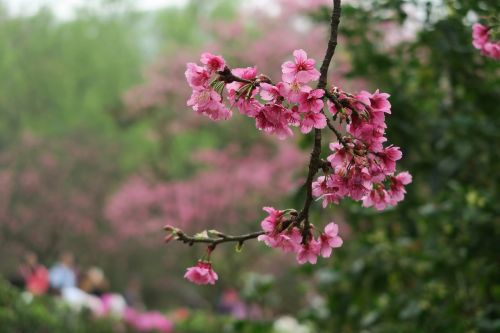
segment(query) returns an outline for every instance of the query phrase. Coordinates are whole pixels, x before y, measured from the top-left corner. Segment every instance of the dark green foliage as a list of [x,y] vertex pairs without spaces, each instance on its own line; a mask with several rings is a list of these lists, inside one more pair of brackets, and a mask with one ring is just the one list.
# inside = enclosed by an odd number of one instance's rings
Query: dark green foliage
[[374,1],[365,9],[345,6],[341,25],[346,39],[340,47],[348,50],[353,62],[352,77],[366,77],[374,87],[390,93],[393,112],[388,121],[390,141],[401,146],[405,156],[401,166],[413,173],[414,181],[409,187],[406,200],[393,210],[381,213],[367,211],[355,205],[348,206],[347,222],[353,229],[353,235],[337,253],[335,268],[322,268],[324,280],[319,289],[323,295],[328,295],[329,319],[320,322],[322,328],[342,332],[498,332],[500,328],[500,211],[498,187],[500,183],[500,155],[498,151],[500,119],[500,63],[482,56],[471,45],[471,23],[464,18],[472,9],[481,16],[495,13],[495,1],[446,1],[444,6],[432,6],[416,0],[422,13],[427,6],[428,14],[424,27],[413,39],[402,43],[392,49],[384,48],[382,41],[386,31],[379,26],[382,21],[404,22],[405,17],[395,4],[411,1]]

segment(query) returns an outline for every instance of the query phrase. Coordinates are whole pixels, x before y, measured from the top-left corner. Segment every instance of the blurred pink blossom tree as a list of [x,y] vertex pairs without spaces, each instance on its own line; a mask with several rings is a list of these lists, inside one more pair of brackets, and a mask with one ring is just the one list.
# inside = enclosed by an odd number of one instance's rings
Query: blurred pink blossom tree
[[260,214],[254,207],[269,201],[277,203],[280,197],[289,193],[297,187],[297,168],[292,166],[303,164],[306,157],[291,145],[281,145],[273,149],[263,146],[253,146],[248,153],[242,155],[238,146],[231,146],[221,151],[208,150],[200,151],[193,156],[195,163],[205,166],[195,176],[182,180],[160,181],[150,180],[137,176],[133,177],[120,187],[115,195],[110,198],[106,208],[106,216],[121,236],[136,238],[143,235],[145,242],[151,244],[150,239],[165,224],[175,224],[192,231],[202,228],[217,228],[226,224],[237,225],[236,230],[241,230],[244,222],[256,221]]
[[18,251],[27,250],[35,251],[44,258],[56,256],[58,252],[69,247],[76,249],[78,243],[82,248],[90,242],[94,242],[98,245],[102,235],[106,234],[107,228],[102,216],[103,204],[110,188],[114,186],[119,173],[115,165],[108,162],[117,151],[112,145],[104,145],[100,142],[80,142],[77,135],[57,140],[41,139],[30,133],[25,133],[20,141],[13,149],[5,151],[0,155],[1,170],[0,175],[0,247],[14,246]]

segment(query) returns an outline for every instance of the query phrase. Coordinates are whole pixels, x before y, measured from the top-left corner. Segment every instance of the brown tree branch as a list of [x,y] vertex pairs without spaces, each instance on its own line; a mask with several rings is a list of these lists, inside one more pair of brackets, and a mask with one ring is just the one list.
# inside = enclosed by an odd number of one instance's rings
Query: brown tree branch
[[298,221],[304,221],[304,227],[302,231],[303,238],[302,242],[306,244],[308,240],[310,234],[309,211],[311,205],[313,201],[312,190],[312,184],[314,177],[318,171],[320,166],[321,142],[321,129],[314,129],[314,144],[310,159],[309,166],[308,175],[304,186],[306,187],[306,197],[302,211],[299,214]]
[[227,235],[219,233],[217,238],[203,237],[189,236],[180,230],[175,232],[174,238],[184,243],[191,245],[195,243],[206,243],[210,245],[213,250],[217,244],[231,242],[235,242],[242,243],[247,240],[256,238],[261,235],[266,233],[263,231],[254,232],[235,236],[231,235]]
[[327,120],[327,125],[330,130],[336,135],[337,139],[343,146],[347,148],[348,147],[342,135],[334,126],[331,120],[325,115],[325,116]]
[[[314,144],[309,165],[308,176],[305,185],[307,193],[305,202],[302,210],[299,215],[299,221],[304,219],[304,227],[302,231],[303,237],[303,243],[307,243],[310,234],[309,211],[311,205],[313,201],[312,190],[312,184],[314,177],[320,168],[321,140],[321,129],[314,129]],[[338,27],[340,22],[341,8],[341,0],[333,0],[333,7],[330,25],[330,35],[327,48],[320,70],[320,76],[317,88],[322,89],[326,91],[327,84],[328,70],[337,45]],[[326,122],[330,123],[328,117]],[[340,139],[340,134],[336,136]],[[334,128],[332,124],[331,129]]]
[[333,8],[331,17],[330,28],[330,35],[327,50],[324,57],[322,64],[320,68],[320,76],[318,84],[318,88],[326,90],[327,82],[327,76],[329,67],[337,45],[338,27],[340,22],[341,10],[341,0],[333,0]]
[[224,70],[217,72],[218,76],[219,75],[218,79],[223,82],[228,83],[237,82],[253,84],[255,81],[244,79],[233,74],[231,70],[228,66],[225,66]]

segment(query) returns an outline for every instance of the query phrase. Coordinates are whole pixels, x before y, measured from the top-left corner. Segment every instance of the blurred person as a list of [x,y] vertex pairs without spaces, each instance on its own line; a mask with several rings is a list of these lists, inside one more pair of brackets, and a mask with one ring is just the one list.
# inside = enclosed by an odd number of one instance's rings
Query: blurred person
[[111,293],[109,290],[109,284],[102,269],[94,266],[87,270],[79,284],[81,289],[89,295],[89,296],[97,298],[99,301],[98,308],[92,308],[94,315],[102,317],[111,315],[120,318],[122,317],[127,306],[125,298],[121,295],[117,293]]
[[24,262],[19,268],[19,273],[22,278],[24,282],[24,286],[26,290],[35,295],[40,295],[46,293],[49,287],[49,275],[47,269],[43,265],[39,264],[38,260],[38,256],[32,252],[27,252],[24,258]]
[[223,292],[218,307],[220,312],[225,314],[229,314],[238,319],[244,319],[247,313],[247,309],[245,305],[239,296],[236,290],[232,289],[228,289]]
[[76,286],[76,275],[74,267],[74,258],[73,254],[69,252],[66,252],[61,255],[58,263],[53,266],[50,270],[49,274],[50,284],[51,288],[60,291],[66,288],[71,288]]
[[97,313],[101,311],[101,303],[99,298],[95,296],[91,295],[80,289],[76,287],[66,287],[61,290],[61,296],[65,303],[69,305],[72,309],[76,311],[80,311],[83,309],[89,309],[93,313]]
[[20,274],[19,272],[13,274],[8,277],[8,282],[14,287],[21,290],[24,290],[26,286],[24,279]]
[[178,322],[186,321],[190,316],[190,311],[188,308],[182,307],[180,308],[178,308],[171,312],[169,318],[171,318],[172,321],[177,323]]
[[105,294],[108,290],[108,283],[105,277],[104,273],[101,268],[95,267],[91,267],[86,271],[79,283],[79,288],[89,294],[99,297]]
[[105,293],[100,298],[100,307],[99,311],[95,313],[98,316],[108,316],[110,315],[119,318],[123,317],[127,307],[127,304],[124,297],[122,295],[115,293]]
[[78,284],[78,287],[67,287],[61,290],[62,298],[74,309],[79,310],[83,308],[87,308],[97,317],[107,316],[111,315],[115,317],[121,318],[126,308],[126,301],[122,295],[108,292],[108,283],[102,270],[97,267],[90,267],[83,275]]
[[291,316],[287,315],[278,318],[273,325],[273,332],[278,333],[311,333],[311,329],[307,326],[299,323],[297,319]]
[[145,308],[142,297],[142,288],[141,283],[138,277],[134,277],[129,280],[127,286],[125,290],[124,295],[127,305],[136,309],[143,309]]

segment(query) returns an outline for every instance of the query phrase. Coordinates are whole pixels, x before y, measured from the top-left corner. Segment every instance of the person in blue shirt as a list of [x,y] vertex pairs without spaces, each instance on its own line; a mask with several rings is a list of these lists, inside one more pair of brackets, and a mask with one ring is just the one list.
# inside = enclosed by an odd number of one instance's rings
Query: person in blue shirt
[[49,280],[51,288],[59,291],[65,288],[72,287],[76,287],[76,274],[74,268],[74,258],[72,253],[66,252],[61,255],[59,262],[52,267],[49,272]]

